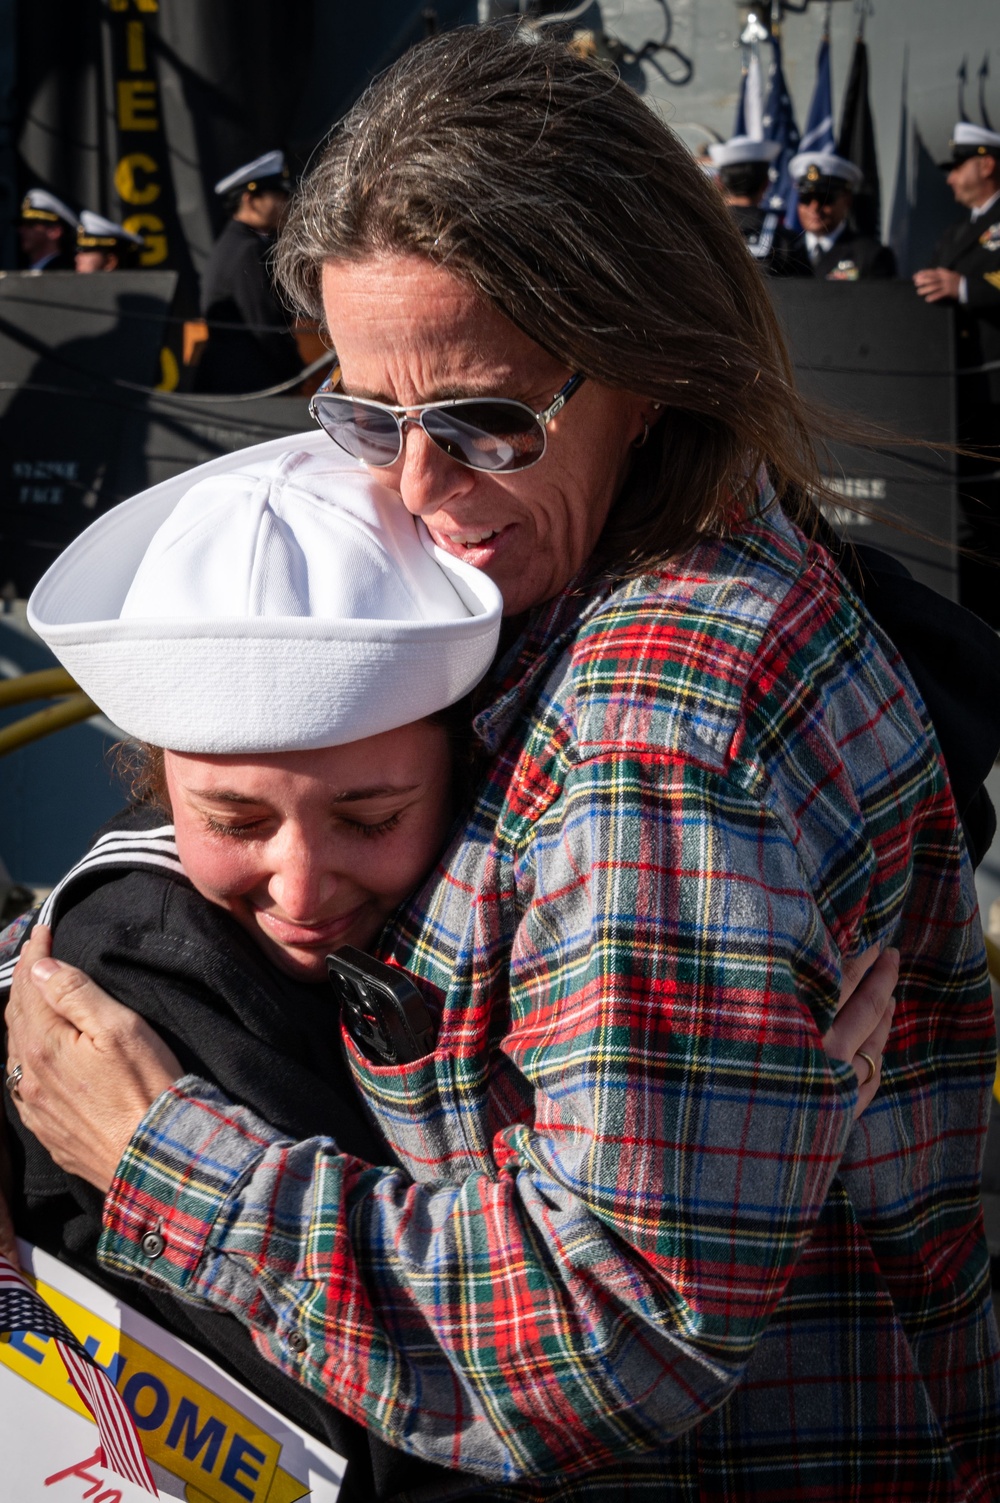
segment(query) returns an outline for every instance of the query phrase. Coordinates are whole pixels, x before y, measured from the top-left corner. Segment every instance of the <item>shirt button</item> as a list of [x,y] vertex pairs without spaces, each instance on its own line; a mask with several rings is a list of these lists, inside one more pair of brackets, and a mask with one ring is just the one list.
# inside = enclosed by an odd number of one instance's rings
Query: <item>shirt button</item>
[[165,1251],[165,1237],[158,1231],[149,1231],[142,1237],[140,1245],[144,1256],[151,1260],[160,1256]]
[[302,1354],[308,1349],[308,1339],[300,1332],[296,1330],[289,1333],[287,1340],[287,1345],[295,1354]]

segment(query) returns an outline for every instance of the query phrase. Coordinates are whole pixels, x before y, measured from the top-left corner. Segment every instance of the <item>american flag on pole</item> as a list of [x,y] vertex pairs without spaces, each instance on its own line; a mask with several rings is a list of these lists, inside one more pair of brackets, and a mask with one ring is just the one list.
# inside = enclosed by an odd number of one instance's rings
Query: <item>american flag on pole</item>
[[65,1324],[5,1257],[0,1253],[0,1332],[27,1331],[53,1340],[79,1397],[92,1416],[98,1428],[103,1465],[156,1497],[158,1492],[131,1413],[106,1372],[90,1356]]

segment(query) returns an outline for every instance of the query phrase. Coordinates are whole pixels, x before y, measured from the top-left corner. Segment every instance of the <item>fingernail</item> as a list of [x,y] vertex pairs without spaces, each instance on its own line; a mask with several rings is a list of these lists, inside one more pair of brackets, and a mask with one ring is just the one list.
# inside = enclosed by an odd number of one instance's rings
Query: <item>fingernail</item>
[[44,982],[52,978],[57,972],[60,964],[52,958],[44,958],[33,965],[31,971],[33,979],[40,982]]

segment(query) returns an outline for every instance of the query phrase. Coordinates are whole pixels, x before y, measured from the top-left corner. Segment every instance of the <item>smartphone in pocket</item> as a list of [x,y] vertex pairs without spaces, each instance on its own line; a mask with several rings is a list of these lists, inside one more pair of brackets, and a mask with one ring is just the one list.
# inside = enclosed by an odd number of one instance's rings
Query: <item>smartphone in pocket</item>
[[406,974],[352,946],[344,946],[326,958],[329,979],[340,1006],[345,1028],[363,1055],[374,1064],[404,1064],[433,1052],[436,1036],[436,1021],[417,988]]

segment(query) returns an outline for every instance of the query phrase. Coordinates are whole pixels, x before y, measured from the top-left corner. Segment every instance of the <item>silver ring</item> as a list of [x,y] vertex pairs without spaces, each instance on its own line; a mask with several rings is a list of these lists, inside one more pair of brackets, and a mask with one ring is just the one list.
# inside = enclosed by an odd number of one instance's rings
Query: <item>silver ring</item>
[[868,1073],[861,1085],[867,1085],[874,1078],[876,1071],[876,1065],[874,1059],[868,1054],[863,1051],[859,1050],[856,1053],[856,1057],[864,1060],[868,1067]]
[[6,1087],[11,1095],[16,1095],[18,1087],[23,1077],[23,1070],[21,1064],[15,1064],[7,1076],[5,1081]]

